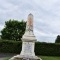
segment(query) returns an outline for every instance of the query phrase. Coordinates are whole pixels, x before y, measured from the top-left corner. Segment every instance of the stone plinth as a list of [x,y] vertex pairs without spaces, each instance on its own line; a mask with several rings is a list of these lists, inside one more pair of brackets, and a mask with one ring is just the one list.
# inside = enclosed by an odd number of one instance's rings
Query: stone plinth
[[22,56],[19,55],[15,56],[8,60],[42,60],[42,59],[36,56]]

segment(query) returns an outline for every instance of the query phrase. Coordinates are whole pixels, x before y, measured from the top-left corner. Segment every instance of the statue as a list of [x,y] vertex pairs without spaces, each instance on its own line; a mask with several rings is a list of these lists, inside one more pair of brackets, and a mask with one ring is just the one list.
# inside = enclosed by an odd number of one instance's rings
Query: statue
[[26,26],[26,30],[24,36],[27,35],[34,35],[33,30],[33,15],[30,13],[28,16]]
[[30,13],[28,16],[28,18],[26,26],[26,30],[30,32],[31,30],[33,33],[33,15]]

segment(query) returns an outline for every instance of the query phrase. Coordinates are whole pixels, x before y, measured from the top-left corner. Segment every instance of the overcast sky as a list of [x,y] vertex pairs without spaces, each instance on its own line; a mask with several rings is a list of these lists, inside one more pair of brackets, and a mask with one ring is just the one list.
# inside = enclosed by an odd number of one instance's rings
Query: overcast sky
[[6,21],[10,19],[16,19],[20,21],[20,20],[24,19],[26,22],[28,14],[31,13],[33,14],[34,18],[34,33],[38,41],[45,42],[55,42],[56,36],[59,35],[60,35],[60,0],[0,0],[0,32],[4,27],[5,20]]

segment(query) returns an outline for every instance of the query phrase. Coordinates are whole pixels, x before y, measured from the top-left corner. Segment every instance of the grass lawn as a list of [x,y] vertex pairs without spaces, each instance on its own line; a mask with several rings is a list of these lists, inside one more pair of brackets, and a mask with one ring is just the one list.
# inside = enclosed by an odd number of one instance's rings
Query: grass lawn
[[[60,60],[60,57],[50,56],[41,56],[39,57],[43,60]],[[9,60],[9,58],[5,58],[4,60]]]
[[3,60],[9,60],[11,58],[9,57],[8,57]]
[[60,57],[50,56],[41,56],[42,60],[60,60]]

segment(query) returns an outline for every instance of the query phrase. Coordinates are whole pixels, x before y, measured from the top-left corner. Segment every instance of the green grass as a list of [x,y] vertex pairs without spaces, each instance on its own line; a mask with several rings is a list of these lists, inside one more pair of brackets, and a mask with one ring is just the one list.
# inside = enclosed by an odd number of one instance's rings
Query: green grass
[[3,60],[9,60],[11,58],[9,57],[8,57]]
[[[60,60],[60,57],[50,56],[41,56],[39,57],[43,60]],[[9,60],[9,58],[5,58],[4,60]]]
[[41,59],[44,60],[60,60],[60,57],[50,56],[41,56]]

